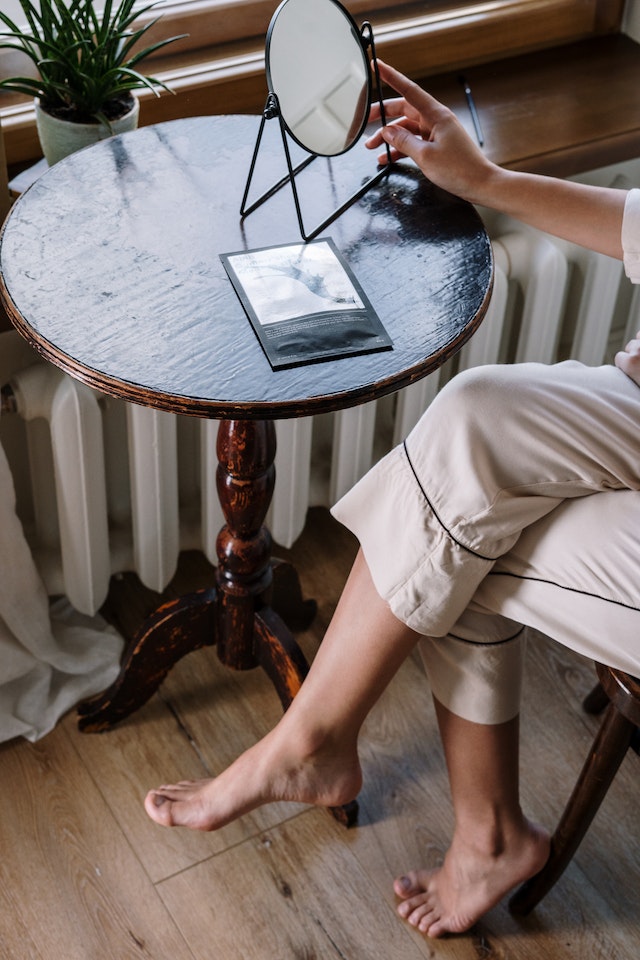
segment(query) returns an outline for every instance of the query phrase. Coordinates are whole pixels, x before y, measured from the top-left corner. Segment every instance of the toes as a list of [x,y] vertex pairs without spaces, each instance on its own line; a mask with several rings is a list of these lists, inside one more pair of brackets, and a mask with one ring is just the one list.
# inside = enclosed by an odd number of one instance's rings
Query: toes
[[429,880],[431,876],[431,871],[415,871],[397,878],[394,884],[394,890],[401,900],[397,907],[398,915],[421,933],[431,937],[438,937],[444,932],[441,921],[441,911],[437,900],[429,888]]
[[421,908],[425,902],[424,894],[421,894],[415,897],[408,898],[400,903],[397,908],[398,914],[407,920],[413,913],[415,911]]
[[424,928],[420,927],[421,932],[425,934],[428,938],[436,939],[449,932],[448,927],[438,918],[436,921],[427,923]]
[[417,921],[416,925],[419,932],[430,937],[437,935],[432,932],[439,924],[442,919],[440,905],[434,901],[424,902],[421,910],[415,912]]
[[398,908],[400,915],[413,927],[417,928],[420,932],[425,933],[437,918],[434,906],[429,900],[424,898],[420,900],[407,901]]
[[394,891],[396,895],[404,899],[412,894],[413,890],[413,885],[411,879],[408,875],[404,875],[397,878],[394,882]]
[[165,795],[174,796],[178,796],[186,792],[190,792],[198,788],[200,781],[181,780],[176,784],[164,784],[158,787],[156,792],[161,792]]
[[397,896],[404,899],[423,892],[425,888],[421,880],[421,876],[417,871],[412,871],[397,878],[394,882],[394,890]]
[[430,910],[430,913],[422,919],[418,925],[419,932],[428,937],[435,938],[439,936],[440,934],[434,931],[441,926],[439,919],[434,917],[434,912]]
[[145,810],[150,818],[161,825],[168,826],[172,826],[171,801],[161,793],[156,791],[150,791],[147,795],[144,802]]

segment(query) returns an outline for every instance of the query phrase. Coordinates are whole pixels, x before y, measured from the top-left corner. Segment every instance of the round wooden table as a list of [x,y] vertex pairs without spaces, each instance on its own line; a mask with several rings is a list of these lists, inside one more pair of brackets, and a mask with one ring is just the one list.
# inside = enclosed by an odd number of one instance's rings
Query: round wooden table
[[[251,116],[188,118],[137,130],[70,156],[46,172],[15,204],[4,227],[0,249],[3,302],[16,328],[46,358],[76,378],[107,394],[167,411],[220,420],[218,490],[227,523],[219,536],[216,586],[160,608],[127,653],[121,675],[109,691],[80,708],[83,729],[103,729],[132,711],[153,693],[174,661],[193,648],[216,641],[223,662],[243,668],[261,664],[269,672],[285,706],[299,687],[307,666],[286,628],[266,602],[272,575],[269,534],[263,525],[274,482],[275,419],[302,416],[339,409],[385,395],[422,378],[456,352],[473,333],[486,311],[492,283],[492,260],[489,239],[473,207],[432,186],[411,163],[403,162],[325,230],[345,257],[393,340],[393,350],[272,371],[219,258],[219,254],[300,240],[291,191],[287,185],[243,221],[238,214],[260,120]],[[317,158],[297,180],[306,219],[319,223],[376,170],[376,157],[361,144],[335,160]],[[254,181],[256,194],[287,172],[278,129],[267,124]]]

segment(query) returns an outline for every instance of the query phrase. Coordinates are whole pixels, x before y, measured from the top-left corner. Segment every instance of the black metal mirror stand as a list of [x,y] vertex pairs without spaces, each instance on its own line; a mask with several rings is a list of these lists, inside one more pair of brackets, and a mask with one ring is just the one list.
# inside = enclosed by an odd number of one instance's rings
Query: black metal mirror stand
[[[280,109],[278,99],[275,93],[269,91],[261,120],[240,210],[241,218],[246,217],[289,182],[291,185],[298,222],[302,239],[306,242],[313,239],[372,187],[389,174],[392,165],[390,149],[386,144],[387,164],[381,168],[343,203],[309,233],[305,228],[300,200],[295,177],[319,155],[305,151],[309,154],[296,166],[292,165],[288,134]],[[287,169],[287,173],[250,205],[246,205],[256,166],[265,125],[267,121],[278,118]],[[385,113],[372,27],[366,20],[360,29],[360,36],[365,52],[370,49],[382,125],[386,123]]]

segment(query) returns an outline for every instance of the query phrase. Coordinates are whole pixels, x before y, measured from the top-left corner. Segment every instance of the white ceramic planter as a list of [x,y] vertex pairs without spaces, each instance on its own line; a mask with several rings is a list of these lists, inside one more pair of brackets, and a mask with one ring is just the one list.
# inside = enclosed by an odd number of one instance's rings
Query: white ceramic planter
[[130,111],[121,118],[111,123],[109,128],[104,123],[82,124],[58,119],[45,111],[40,106],[39,101],[35,100],[37,129],[44,155],[50,167],[69,154],[113,135],[135,129],[138,123],[139,111],[139,101],[134,97],[134,105]]

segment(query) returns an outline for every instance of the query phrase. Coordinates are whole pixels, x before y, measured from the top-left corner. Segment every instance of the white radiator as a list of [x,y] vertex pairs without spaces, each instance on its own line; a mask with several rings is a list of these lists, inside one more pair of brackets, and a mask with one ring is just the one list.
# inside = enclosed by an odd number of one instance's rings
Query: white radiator
[[[14,332],[0,334],[0,384],[9,385],[13,397],[0,417],[0,437],[15,476],[19,515],[49,594],[65,594],[79,611],[92,614],[104,603],[111,574],[134,569],[147,586],[160,592],[173,576],[180,550],[199,548],[215,563],[215,540],[223,521],[215,490],[217,423],[153,411],[97,394],[38,358]],[[301,533],[309,505],[330,505],[411,428],[444,382],[458,370],[487,362],[536,360],[550,362],[571,356],[591,365],[607,361],[640,327],[640,298],[623,277],[622,264],[497,220],[489,228],[493,239],[496,267],[495,288],[487,317],[471,341],[443,369],[391,397],[334,414],[277,423],[276,489],[268,520],[276,543],[289,547]]]

